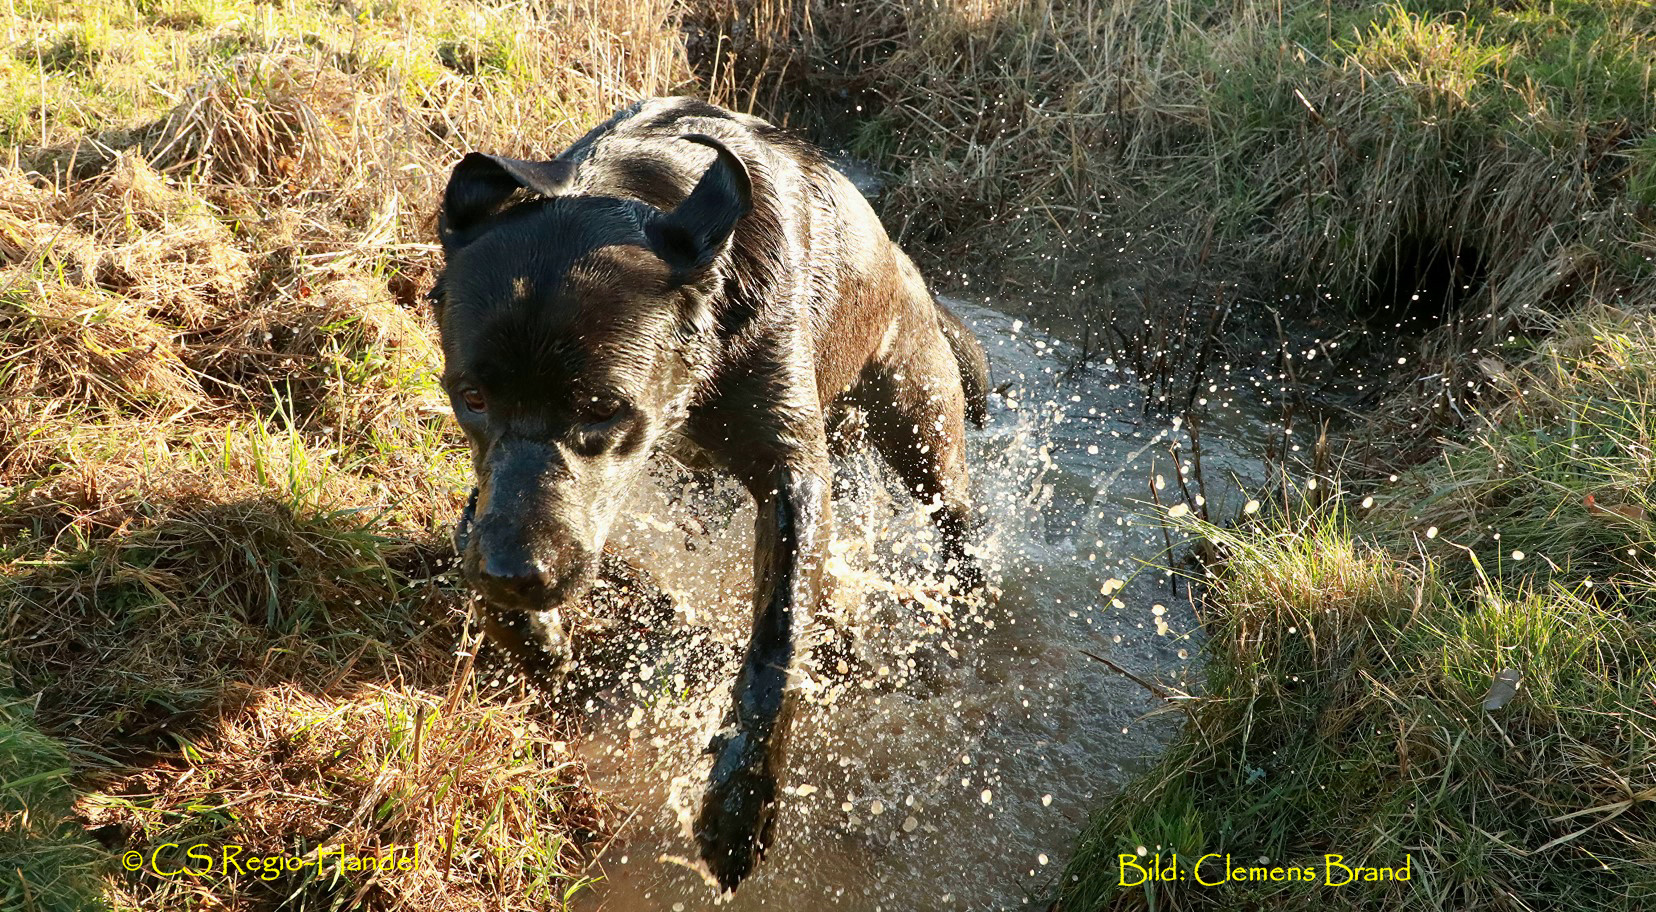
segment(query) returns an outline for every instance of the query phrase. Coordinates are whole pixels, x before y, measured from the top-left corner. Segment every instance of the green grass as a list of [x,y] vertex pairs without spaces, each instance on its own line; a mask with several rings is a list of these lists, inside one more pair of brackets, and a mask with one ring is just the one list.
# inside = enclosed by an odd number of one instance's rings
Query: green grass
[[[1649,446],[1656,405],[1648,386],[1656,362],[1656,336],[1647,317],[1606,310],[1563,323],[1515,383],[1514,398],[1447,446],[1441,460],[1421,466],[1375,495],[1341,497],[1230,527],[1190,524],[1219,554],[1207,604],[1208,678],[1183,737],[1149,774],[1107,804],[1091,824],[1066,874],[1061,908],[1072,910],[1161,908],[1478,909],[1640,909],[1656,889],[1656,825],[1650,816],[1656,775],[1656,561],[1645,505],[1654,488]],[[1327,852],[1386,867],[1411,859],[1411,882],[1346,885],[1242,882],[1121,887],[1120,855],[1140,848],[1178,856],[1190,876],[1202,854],[1227,852],[1241,865],[1311,865],[1322,882]],[[1516,696],[1486,708],[1499,676],[1510,669],[1521,677]]]
[[[1449,445],[1436,461],[1405,474],[1398,484],[1377,499],[1373,521],[1397,536],[1415,532],[1441,566],[1440,572],[1459,586],[1481,579],[1522,580],[1541,575],[1576,586],[1643,592],[1654,582],[1646,559],[1656,535],[1651,518],[1656,487],[1656,467],[1648,452],[1656,431],[1655,329],[1647,316],[1621,316],[1597,312],[1567,321],[1528,369],[1507,377],[1506,401],[1488,415],[1489,429]],[[1426,540],[1425,530],[1439,528],[1439,535]]]
[[29,704],[12,693],[0,692],[0,860],[0,907],[26,912],[85,912],[106,908],[100,876],[111,867],[111,858],[89,840],[71,816],[74,792],[67,781],[73,766],[59,744],[35,728]]

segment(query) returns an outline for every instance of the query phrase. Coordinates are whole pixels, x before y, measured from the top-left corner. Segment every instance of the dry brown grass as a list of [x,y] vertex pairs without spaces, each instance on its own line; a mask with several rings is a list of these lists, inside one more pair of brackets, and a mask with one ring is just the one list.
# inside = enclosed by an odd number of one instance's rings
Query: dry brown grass
[[191,744],[188,761],[144,768],[103,780],[82,805],[89,824],[101,833],[118,832],[126,843],[166,848],[154,860],[165,870],[205,867],[200,855],[222,860],[224,845],[242,846],[245,856],[298,855],[310,861],[350,855],[418,859],[407,869],[348,876],[333,883],[301,873],[271,877],[241,868],[201,879],[133,877],[115,887],[114,901],[133,908],[178,908],[197,903],[253,907],[280,902],[298,889],[298,906],[457,908],[496,907],[505,896],[526,907],[562,904],[569,872],[583,863],[582,844],[611,826],[580,785],[580,771],[562,744],[521,700],[488,704],[406,688],[368,687],[350,696],[318,696],[307,687],[284,685],[260,691],[238,717]]

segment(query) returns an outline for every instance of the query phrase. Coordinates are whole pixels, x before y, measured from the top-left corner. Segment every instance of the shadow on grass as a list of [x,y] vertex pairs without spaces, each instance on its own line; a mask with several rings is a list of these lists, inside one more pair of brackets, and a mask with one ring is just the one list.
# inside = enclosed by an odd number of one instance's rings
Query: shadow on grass
[[116,515],[12,514],[5,525],[27,524],[0,581],[12,608],[5,640],[17,687],[40,696],[40,723],[90,755],[124,763],[158,751],[171,751],[226,712],[235,712],[256,689],[291,681],[323,694],[344,694],[366,682],[437,686],[452,673],[452,641],[439,645],[432,634],[446,624],[461,595],[438,576],[447,543],[396,538],[372,530],[371,518],[348,512],[303,515],[268,498],[224,503],[181,498],[124,505]]
[[[36,722],[76,766],[76,816],[107,849],[155,854],[164,870],[208,867],[206,877],[181,877],[107,869],[110,898],[147,909],[223,902],[239,908],[383,908],[431,895],[433,908],[514,900],[559,901],[579,880],[580,846],[608,828],[547,718],[507,675],[485,685],[464,644],[475,644],[463,591],[444,574],[452,549],[437,535],[401,537],[359,511],[301,511],[269,497],[216,501],[207,491],[76,508],[41,496],[0,505],[0,600],[5,607],[3,647],[15,689],[33,698]],[[222,862],[222,846],[239,845],[247,856],[276,854],[310,860],[273,878],[188,859],[187,850],[197,844]],[[418,870],[389,874],[316,861],[321,847],[342,846],[346,854],[423,853]]]

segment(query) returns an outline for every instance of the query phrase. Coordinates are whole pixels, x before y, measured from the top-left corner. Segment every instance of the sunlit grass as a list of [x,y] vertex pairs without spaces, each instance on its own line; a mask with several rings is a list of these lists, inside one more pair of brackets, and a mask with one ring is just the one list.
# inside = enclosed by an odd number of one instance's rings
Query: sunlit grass
[[[1651,499],[1656,490],[1656,464],[1650,446],[1656,435],[1656,331],[1647,317],[1603,309],[1562,323],[1541,355],[1506,379],[1510,387],[1505,404],[1487,417],[1486,427],[1448,445],[1438,461],[1406,474],[1399,484],[1379,498],[1376,519],[1398,534],[1416,534],[1442,565],[1440,572],[1462,582],[1486,575],[1513,580],[1554,578],[1614,592],[1626,586],[1640,591],[1654,583],[1652,551],[1656,538]],[[1435,526],[1440,533],[1426,540],[1425,531]]]
[[[1656,580],[1643,499],[1650,492],[1650,398],[1643,394],[1656,363],[1656,341],[1645,318],[1607,310],[1563,323],[1518,379],[1512,399],[1447,448],[1443,459],[1410,472],[1352,517],[1340,499],[1302,505],[1225,528],[1185,520],[1186,529],[1216,549],[1208,611],[1208,674],[1184,737],[1151,773],[1106,805],[1070,865],[1064,909],[1232,908],[1260,901],[1284,909],[1507,908],[1515,896],[1529,908],[1639,909],[1655,886],[1656,834],[1644,820],[1656,769],[1656,646]],[[1320,868],[1325,852],[1389,866],[1412,857],[1412,881],[1345,887],[1236,882],[1209,888],[1181,882],[1123,889],[1116,856],[1142,846],[1192,863],[1210,851]],[[1582,501],[1596,491],[1598,510]]]

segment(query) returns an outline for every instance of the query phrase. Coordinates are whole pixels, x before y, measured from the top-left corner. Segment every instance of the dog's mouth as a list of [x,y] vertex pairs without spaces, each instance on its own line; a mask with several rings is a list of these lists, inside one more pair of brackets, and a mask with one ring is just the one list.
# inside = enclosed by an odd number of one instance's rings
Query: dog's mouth
[[474,487],[471,491],[465,506],[453,532],[453,542],[457,558],[463,558],[469,546],[472,530],[475,520],[475,513],[479,490]]
[[468,585],[481,596],[486,604],[497,611],[518,612],[547,611],[571,605],[584,599],[599,574],[598,562],[594,559],[589,566],[569,566],[562,569],[550,585],[542,584],[518,591],[486,579],[480,571],[484,556],[474,544],[478,491],[474,488],[454,528],[453,539],[458,564]]

